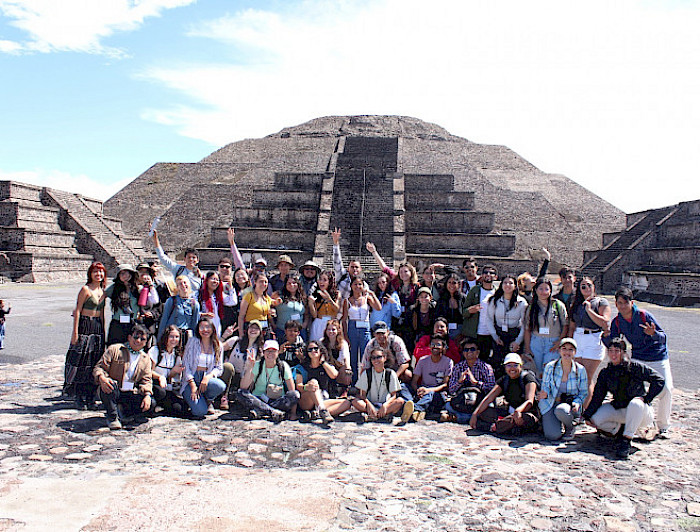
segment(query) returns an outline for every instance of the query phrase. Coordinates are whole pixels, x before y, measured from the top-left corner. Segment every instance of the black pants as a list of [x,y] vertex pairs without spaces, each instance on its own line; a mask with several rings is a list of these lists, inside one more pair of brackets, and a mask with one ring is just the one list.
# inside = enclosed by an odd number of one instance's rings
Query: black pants
[[184,416],[188,410],[187,404],[183,398],[179,396],[173,391],[163,388],[157,384],[153,384],[153,397],[156,401],[156,403],[162,407],[165,413],[165,414],[173,416]]
[[[479,349],[479,358],[485,362],[489,363],[489,361],[491,358],[491,352],[493,344],[493,338],[489,335],[477,335],[476,342]],[[496,369],[494,366],[494,370]]]
[[121,406],[124,417],[132,417],[140,413],[147,414],[151,414],[155,411],[156,402],[155,398],[151,396],[151,405],[149,410],[142,412],[141,405],[143,399],[143,395],[129,391],[124,392],[120,390],[116,381],[111,381],[115,389],[110,393],[105,393],[100,387],[100,398],[106,410],[106,415],[109,422],[116,420],[119,416],[119,409],[116,407]]

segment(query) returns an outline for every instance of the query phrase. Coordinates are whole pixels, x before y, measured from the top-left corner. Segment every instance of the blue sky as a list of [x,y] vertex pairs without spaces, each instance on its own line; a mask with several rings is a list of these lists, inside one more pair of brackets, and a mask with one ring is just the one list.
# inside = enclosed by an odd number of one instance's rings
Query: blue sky
[[73,190],[104,200],[156,162],[195,162],[229,142],[268,134],[319,116],[353,114],[401,114],[428,120],[475,142],[506,145],[546,172],[565,174],[628,212],[700,198],[700,98],[700,2],[526,2],[505,0],[500,2],[385,0],[361,1],[111,0],[0,0],[0,177]]

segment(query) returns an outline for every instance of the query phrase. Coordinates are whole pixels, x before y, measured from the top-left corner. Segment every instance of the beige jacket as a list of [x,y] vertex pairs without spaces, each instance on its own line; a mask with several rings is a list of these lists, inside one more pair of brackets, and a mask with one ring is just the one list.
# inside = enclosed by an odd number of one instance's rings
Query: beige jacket
[[[115,344],[108,347],[102,357],[96,365],[93,371],[93,375],[96,383],[99,384],[100,377],[103,376],[110,378],[118,382],[120,386],[129,367],[129,351],[126,345],[122,344]],[[141,351],[133,377],[135,385],[138,389],[138,393],[142,395],[152,395],[151,360],[149,356],[143,351]]]

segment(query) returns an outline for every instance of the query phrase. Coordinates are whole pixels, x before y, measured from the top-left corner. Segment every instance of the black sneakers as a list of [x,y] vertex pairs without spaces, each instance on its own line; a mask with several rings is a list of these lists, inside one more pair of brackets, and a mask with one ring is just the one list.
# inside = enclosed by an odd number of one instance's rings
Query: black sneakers
[[626,459],[629,457],[632,448],[630,439],[623,437],[619,441],[617,445],[616,454],[617,458],[622,459]]

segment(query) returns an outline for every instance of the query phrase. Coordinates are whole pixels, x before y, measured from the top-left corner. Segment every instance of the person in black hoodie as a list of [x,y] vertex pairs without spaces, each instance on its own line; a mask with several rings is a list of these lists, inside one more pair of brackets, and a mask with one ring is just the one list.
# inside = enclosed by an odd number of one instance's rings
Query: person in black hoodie
[[[626,459],[631,451],[631,442],[638,429],[652,425],[654,418],[654,411],[650,405],[653,399],[663,390],[665,382],[660,374],[644,364],[627,358],[627,343],[621,338],[612,341],[608,348],[609,364],[600,371],[591,400],[583,415],[587,423],[605,433],[617,434],[624,425],[616,452],[618,458]],[[608,403],[603,403],[609,391],[614,398]],[[645,388],[645,383],[649,385],[648,392]]]

